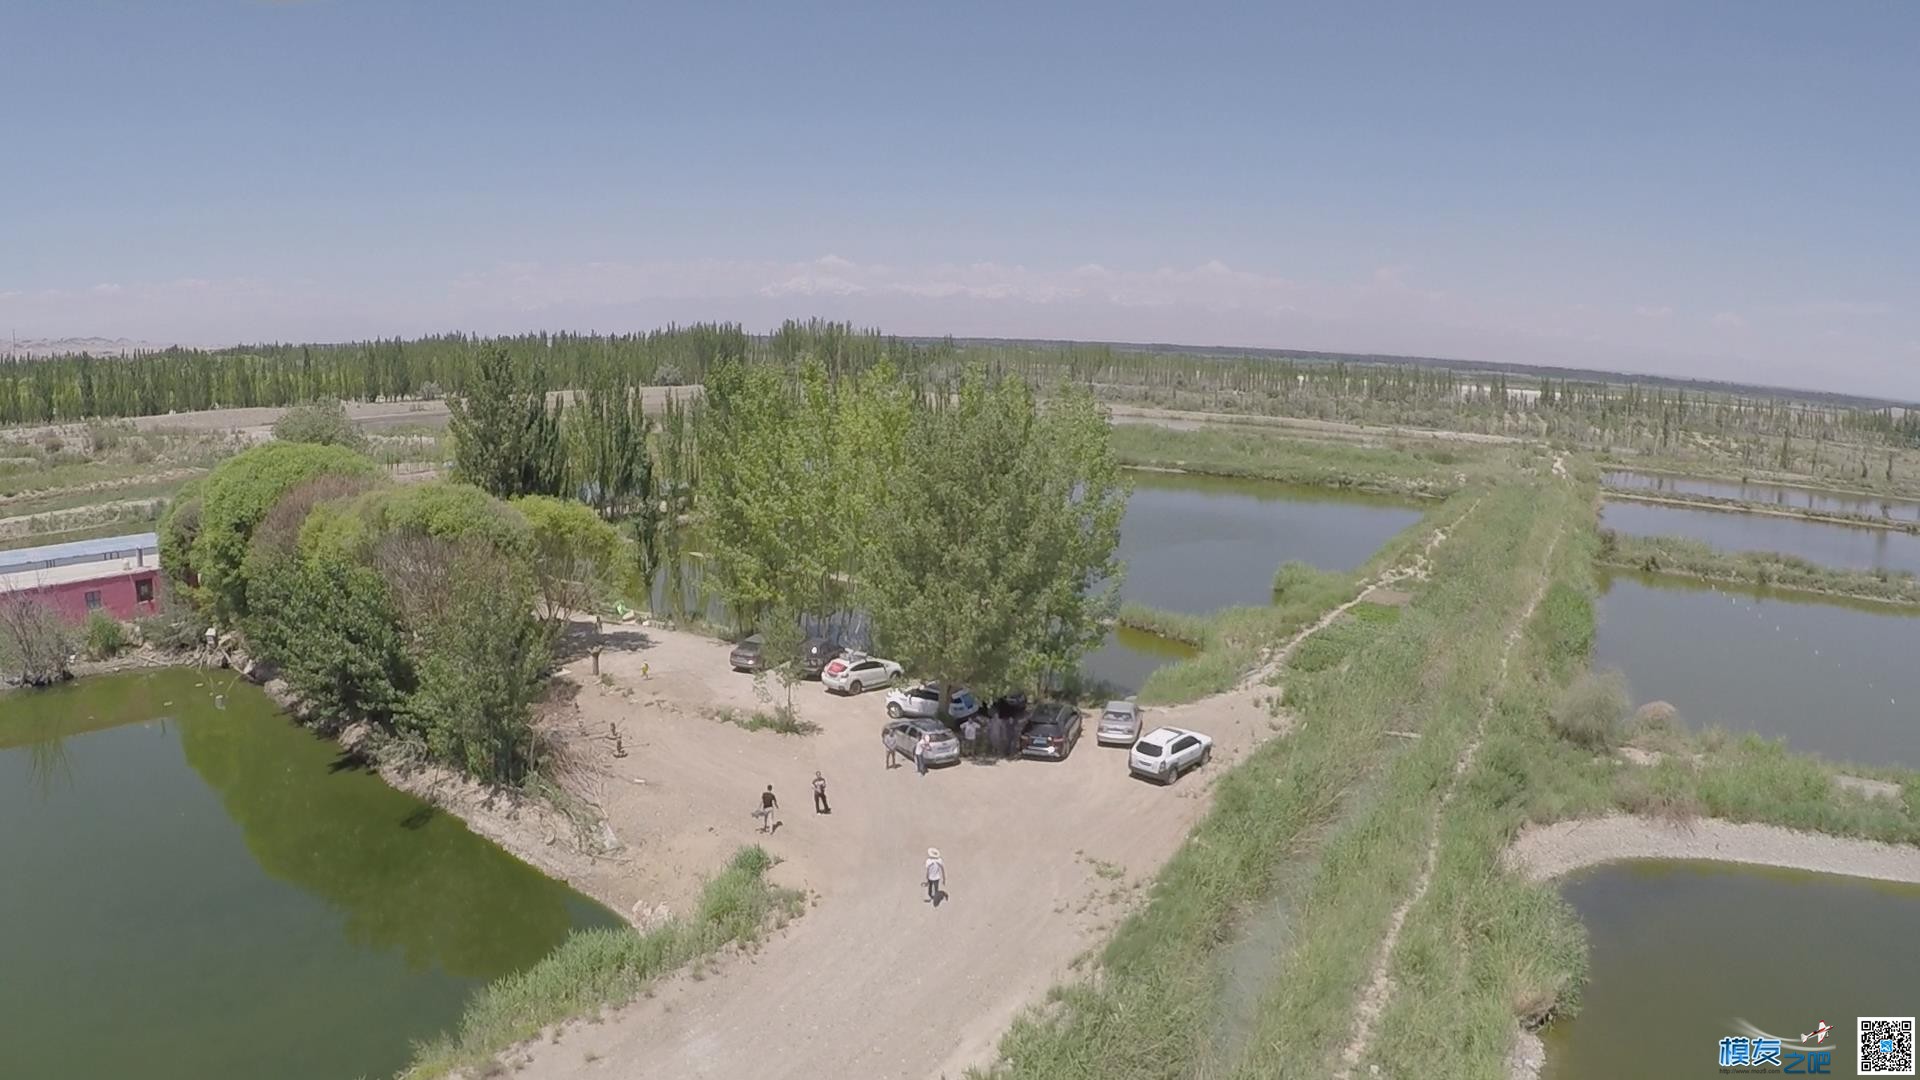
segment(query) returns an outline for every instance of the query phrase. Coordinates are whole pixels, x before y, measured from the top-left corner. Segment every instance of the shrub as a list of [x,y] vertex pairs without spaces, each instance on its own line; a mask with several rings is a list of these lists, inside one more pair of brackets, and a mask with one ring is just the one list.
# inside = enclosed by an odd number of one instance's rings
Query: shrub
[[273,437],[283,442],[339,446],[357,450],[365,450],[366,438],[348,417],[344,406],[338,399],[322,398],[310,404],[290,408],[273,426]]
[[129,646],[130,642],[125,626],[116,619],[102,612],[96,611],[91,614],[87,621],[84,635],[86,650],[89,656],[97,660],[105,660],[117,655]]
[[370,460],[343,447],[273,442],[242,452],[219,465],[191,495],[178,498],[162,523],[162,563],[176,580],[199,586],[198,598],[211,606],[219,617],[243,616],[248,610],[242,566],[254,528],[289,489],[322,474],[373,475],[377,469]]
[[1603,751],[1611,749],[1618,741],[1622,721],[1630,702],[1624,680],[1618,673],[1588,673],[1581,676],[1566,690],[1551,716],[1552,727],[1561,738],[1590,750]]
[[41,600],[28,594],[9,593],[0,596],[0,655],[19,682],[30,685],[48,685],[68,677],[72,642],[65,626],[57,614]]
[[547,496],[529,496],[515,500],[511,505],[525,517],[532,535],[532,566],[544,617],[556,626],[571,611],[587,611],[614,578],[621,539],[616,530],[584,503]]
[[800,718],[792,706],[775,706],[770,710],[747,713],[731,708],[720,709],[713,714],[715,719],[723,723],[729,723],[749,731],[770,730],[783,735],[811,735],[821,730],[818,724]]
[[1287,599],[1292,595],[1323,584],[1327,579],[1337,576],[1318,569],[1307,563],[1295,560],[1283,563],[1275,573],[1272,584],[1272,591],[1276,601]]
[[193,648],[200,642],[205,628],[204,623],[185,606],[170,603],[154,614],[136,619],[135,626],[141,642],[156,648],[179,651]]

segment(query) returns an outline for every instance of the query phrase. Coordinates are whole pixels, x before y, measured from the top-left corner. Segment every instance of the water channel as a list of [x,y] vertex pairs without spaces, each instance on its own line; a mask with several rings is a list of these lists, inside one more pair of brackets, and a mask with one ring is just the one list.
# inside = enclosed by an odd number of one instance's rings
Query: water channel
[[1569,878],[1561,890],[1588,928],[1590,972],[1577,1015],[1550,1023],[1541,1034],[1548,1050],[1543,1080],[1618,1080],[1623,1077],[1716,1077],[1719,1039],[1745,1034],[1741,1022],[1792,1043],[1824,1021],[1831,1025],[1832,1076],[1856,1076],[1853,1040],[1857,1017],[1913,1014],[1920,956],[1920,886],[1717,863],[1637,860],[1601,866]]
[[0,989],[0,1075],[27,1077],[139,1077],[161,1080],[243,1077],[326,1080],[389,1076],[408,1062],[411,1043],[448,1029],[478,986],[536,962],[576,927],[619,924],[614,913],[528,866],[443,813],[344,760],[335,745],[295,726],[256,688],[224,672],[179,669],[93,678],[58,689],[0,694]]
[[1797,556],[1824,566],[1855,569],[1887,569],[1920,573],[1920,535],[1866,526],[1852,526],[1773,515],[1697,509],[1610,499],[1603,504],[1601,525],[1630,536],[1686,536],[1725,551],[1767,551]]
[[1620,470],[1602,473],[1601,483],[1606,487],[1657,495],[1694,496],[1771,504],[1775,506],[1824,513],[1877,517],[1906,522],[1920,521],[1920,502],[1859,494],[1851,494],[1757,481],[1714,480]]
[[1616,669],[1625,674],[1637,705],[1660,699],[1674,704],[1684,722],[1695,730],[1710,725],[1786,738],[1791,747],[1839,761],[1920,766],[1920,664],[1920,614],[1908,608],[1635,573],[1603,574],[1593,657],[1596,669]]

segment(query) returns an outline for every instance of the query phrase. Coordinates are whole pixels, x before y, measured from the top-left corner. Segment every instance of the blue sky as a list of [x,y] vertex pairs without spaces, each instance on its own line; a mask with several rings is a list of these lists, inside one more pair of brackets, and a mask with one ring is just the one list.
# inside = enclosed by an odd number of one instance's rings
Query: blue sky
[[27,337],[98,335],[196,343],[544,328],[623,330],[712,317],[764,328],[789,315],[846,318],[903,333],[1101,338],[1395,352],[1619,368],[1920,396],[1920,140],[1915,137],[1920,6],[1911,3],[1154,5],[786,5],[223,0],[52,1],[1,6],[0,328]]

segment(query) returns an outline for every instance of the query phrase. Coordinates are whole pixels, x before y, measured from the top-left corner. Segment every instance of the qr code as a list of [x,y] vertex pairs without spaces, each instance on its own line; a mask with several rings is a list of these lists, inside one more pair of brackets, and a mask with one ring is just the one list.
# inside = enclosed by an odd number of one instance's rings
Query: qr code
[[1915,1017],[1859,1017],[1858,1022],[1859,1076],[1916,1076],[1914,1049]]

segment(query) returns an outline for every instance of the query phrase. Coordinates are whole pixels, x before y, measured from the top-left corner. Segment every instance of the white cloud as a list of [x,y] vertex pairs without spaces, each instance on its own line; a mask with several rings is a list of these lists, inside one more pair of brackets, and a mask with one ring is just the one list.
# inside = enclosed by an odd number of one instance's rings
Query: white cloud
[[1722,311],[1713,315],[1710,320],[1711,324],[1716,327],[1736,329],[1746,328],[1747,324],[1746,319],[1737,313],[1729,311]]

